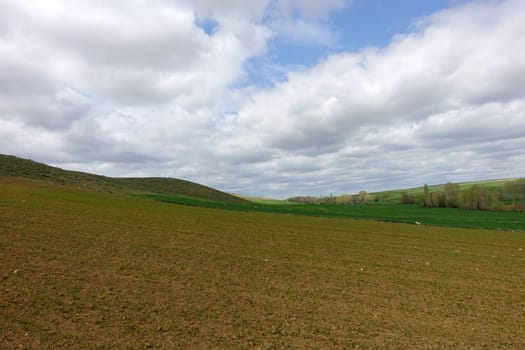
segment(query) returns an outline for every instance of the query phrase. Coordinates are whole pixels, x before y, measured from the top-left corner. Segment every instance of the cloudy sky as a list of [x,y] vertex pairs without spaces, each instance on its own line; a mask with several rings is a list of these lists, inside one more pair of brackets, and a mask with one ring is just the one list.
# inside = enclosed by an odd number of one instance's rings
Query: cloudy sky
[[110,0],[47,0],[35,1],[1,0],[0,5],[0,153],[15,155],[67,168],[112,176],[166,176],[188,179],[231,192],[279,198],[295,195],[326,195],[390,189],[456,181],[525,176],[525,0],[487,0],[475,1],[441,0]]

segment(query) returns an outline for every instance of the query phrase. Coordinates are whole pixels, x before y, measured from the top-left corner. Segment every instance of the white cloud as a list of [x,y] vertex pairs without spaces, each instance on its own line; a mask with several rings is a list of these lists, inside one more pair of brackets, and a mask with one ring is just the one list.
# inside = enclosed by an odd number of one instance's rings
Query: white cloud
[[[197,10],[182,2],[132,0],[120,2],[88,1],[44,1],[36,3],[5,1],[0,4],[1,39],[0,44],[0,117],[5,120],[23,122],[24,127],[46,129],[40,132],[51,133],[69,149],[69,158],[84,157],[86,162],[108,156],[110,147],[128,148],[130,154],[139,154],[143,148],[154,155],[160,154],[166,156],[179,146],[183,149],[199,135],[211,133],[214,121],[219,116],[223,102],[230,95],[229,86],[243,77],[243,65],[246,60],[265,51],[269,32],[266,28],[244,17],[217,17],[220,27],[209,36],[196,23]],[[128,115],[126,122],[122,122],[122,115]],[[115,152],[114,161],[122,152]],[[57,158],[50,155],[43,160]]]
[[[333,160],[332,169],[344,159],[339,157],[341,150],[366,144],[375,145],[363,156],[366,162],[356,168],[355,158],[346,167],[348,174],[340,179],[351,187],[355,177],[351,173],[359,174],[368,169],[377,167],[382,174],[377,176],[388,180],[388,171],[393,168],[389,157],[406,163],[404,174],[407,179],[416,177],[418,167],[422,172],[435,175],[417,175],[423,181],[437,180],[461,167],[459,178],[478,176],[505,176],[500,169],[489,175],[493,165],[484,158],[485,146],[496,140],[515,144],[523,141],[521,130],[525,130],[525,115],[522,107],[525,102],[525,44],[522,39],[525,33],[525,7],[521,1],[473,4],[438,13],[425,19],[416,32],[398,37],[386,48],[369,48],[357,53],[332,55],[323,62],[305,72],[290,74],[288,80],[271,89],[258,93],[240,110],[237,122],[239,138],[256,137],[264,148],[282,150],[284,158],[289,155],[320,155]],[[518,164],[509,164],[508,176],[512,171],[523,172]],[[449,158],[448,154],[461,154],[461,163]],[[505,159],[491,159],[500,165]]]
[[[234,85],[245,78],[247,61],[264,55],[272,37],[287,38],[297,43],[337,45],[337,39],[329,25],[328,14],[350,3],[338,0],[224,1],[79,1],[53,1],[25,2],[7,0],[0,3],[0,152],[111,175],[183,177],[234,192],[282,197],[297,194],[325,194],[408,186],[425,183],[467,180],[475,178],[515,176],[525,173],[525,156],[519,151],[525,147],[525,40],[525,4],[518,0],[473,3],[434,14],[420,21],[412,33],[397,36],[388,46],[332,55],[311,68],[287,74],[285,80],[265,89],[253,85],[239,89]],[[217,23],[213,31],[206,32],[198,21],[210,18]],[[297,24],[303,25],[299,36],[290,29]]]
[[270,0],[253,0],[249,1],[241,0],[223,0],[219,1],[215,0],[184,0],[184,3],[188,6],[194,8],[197,15],[204,17],[225,18],[223,17],[238,18],[247,18],[257,22],[261,19]]
[[[420,32],[400,37],[385,49],[369,49],[356,54],[340,54],[331,56],[324,62],[303,73],[290,75],[289,79],[275,88],[258,94],[239,112],[239,126],[256,125],[265,132],[259,132],[266,144],[270,146],[282,139],[303,136],[311,140],[323,130],[335,140],[345,139],[348,131],[372,123],[383,125],[401,121],[417,121],[442,112],[461,109],[465,106],[498,102],[505,103],[513,99],[523,97],[525,62],[525,52],[522,37],[525,26],[513,17],[523,18],[522,12],[514,8],[519,1],[493,8],[473,5],[463,7],[451,16],[446,16],[450,11],[428,18],[429,24]],[[494,12],[501,20],[488,27],[483,20],[483,16]],[[480,11],[479,18],[472,15]]]

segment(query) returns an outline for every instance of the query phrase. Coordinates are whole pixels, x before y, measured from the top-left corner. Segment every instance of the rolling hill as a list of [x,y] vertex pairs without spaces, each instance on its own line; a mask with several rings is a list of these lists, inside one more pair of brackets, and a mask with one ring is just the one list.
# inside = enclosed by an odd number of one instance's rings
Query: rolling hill
[[[370,195],[378,198],[381,202],[388,203],[398,203],[401,197],[402,193],[406,193],[417,198],[423,196],[423,183],[420,187],[404,189],[397,189],[370,193]],[[497,190],[502,190],[504,185],[508,181],[515,180],[515,178],[510,178],[508,179],[496,179],[480,181],[462,182],[458,183],[460,190],[464,190],[469,189],[476,185],[482,187],[489,192]],[[444,191],[445,184],[440,184],[436,185],[429,185],[428,187],[430,191]]]
[[209,187],[189,181],[171,178],[121,178],[109,177],[81,172],[66,170],[30,160],[24,159],[14,156],[0,154],[0,177],[17,177],[43,181],[79,188],[108,192],[141,193],[151,193],[171,195],[195,197],[205,199],[230,203],[249,203],[249,201]]

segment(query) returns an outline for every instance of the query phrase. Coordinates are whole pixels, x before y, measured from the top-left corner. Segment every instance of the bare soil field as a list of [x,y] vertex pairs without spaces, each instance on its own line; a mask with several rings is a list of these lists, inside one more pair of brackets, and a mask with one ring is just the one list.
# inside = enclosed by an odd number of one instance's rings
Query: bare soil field
[[523,232],[474,230],[280,214],[242,212],[175,205],[129,196],[70,189],[44,184],[36,181],[2,178],[0,184],[0,349],[112,349],[116,348],[215,349],[525,349],[525,236]]

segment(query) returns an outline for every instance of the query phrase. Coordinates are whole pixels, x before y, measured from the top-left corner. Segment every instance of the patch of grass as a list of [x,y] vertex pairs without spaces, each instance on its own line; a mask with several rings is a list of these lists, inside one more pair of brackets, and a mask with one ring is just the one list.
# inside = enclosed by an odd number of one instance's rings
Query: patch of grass
[[472,211],[463,210],[452,208],[424,208],[417,205],[408,205],[377,203],[358,205],[299,204],[295,203],[278,204],[258,203],[241,204],[206,200],[184,196],[154,195],[143,195],[142,197],[149,198],[164,202],[210,208],[226,209],[240,211],[288,214],[328,217],[340,217],[376,220],[403,223],[412,223],[419,222],[426,225],[446,226],[468,228],[479,228],[499,230],[525,230],[525,212]]
[[371,221],[221,210],[168,204],[130,196],[72,189],[16,179],[0,179],[0,343],[3,348],[88,348],[99,349],[122,348],[253,349],[325,348],[336,349],[525,348],[525,279],[525,235],[519,233],[397,224]]

